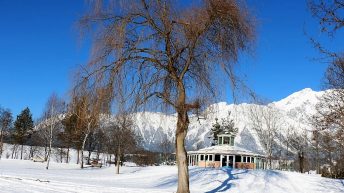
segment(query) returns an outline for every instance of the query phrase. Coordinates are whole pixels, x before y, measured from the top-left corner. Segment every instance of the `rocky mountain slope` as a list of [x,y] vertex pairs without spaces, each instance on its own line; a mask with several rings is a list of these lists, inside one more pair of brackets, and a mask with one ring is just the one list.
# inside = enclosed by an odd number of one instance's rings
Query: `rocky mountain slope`
[[[215,122],[215,118],[219,118],[219,119],[227,117],[230,110],[231,116],[239,130],[238,134],[236,138],[235,145],[256,152],[262,152],[263,150],[259,142],[259,140],[250,120],[250,112],[252,108],[265,108],[268,106],[274,109],[279,118],[277,126],[278,125],[281,135],[285,135],[286,129],[292,126],[296,132],[303,132],[311,129],[308,122],[308,117],[312,116],[315,112],[315,106],[323,93],[323,91],[317,92],[307,88],[294,93],[279,101],[273,102],[265,106],[261,106],[253,104],[246,104],[246,103],[234,105],[223,102],[212,105],[206,110],[207,114],[206,119],[199,119],[193,115],[191,115],[189,129],[186,142],[188,150],[209,146],[211,142],[210,138],[210,129]],[[134,115],[136,124],[136,132],[142,136],[144,148],[151,150],[158,151],[162,141],[167,140],[174,141],[174,136],[176,125],[176,117],[174,114],[168,115],[162,113],[150,112],[146,112],[144,113],[137,113]]]

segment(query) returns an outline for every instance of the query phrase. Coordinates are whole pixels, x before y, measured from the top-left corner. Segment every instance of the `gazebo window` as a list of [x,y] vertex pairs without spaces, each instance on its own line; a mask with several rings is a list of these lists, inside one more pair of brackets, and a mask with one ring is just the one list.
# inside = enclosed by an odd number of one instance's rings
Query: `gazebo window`
[[204,155],[201,155],[200,157],[200,161],[203,161],[204,159]]
[[241,162],[241,156],[237,156],[239,155],[235,156],[235,162]]
[[208,155],[205,155],[205,161],[208,161]]
[[215,161],[220,161],[220,155],[215,155]]
[[251,157],[247,157],[247,163],[250,163],[251,161]]
[[230,139],[230,145],[233,146],[234,146],[234,136],[231,136]]
[[209,155],[209,160],[207,161],[212,161],[212,155]]
[[243,160],[243,162],[246,163],[246,157],[244,155]]
[[218,142],[219,145],[222,145],[222,137],[219,137]]
[[229,141],[230,143],[230,138],[228,137],[224,137],[224,143],[222,144],[230,144]]

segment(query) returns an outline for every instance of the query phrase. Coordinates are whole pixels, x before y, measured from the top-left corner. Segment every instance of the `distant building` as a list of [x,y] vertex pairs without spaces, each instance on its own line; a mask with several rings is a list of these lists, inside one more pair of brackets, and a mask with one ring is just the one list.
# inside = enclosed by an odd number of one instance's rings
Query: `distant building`
[[210,167],[218,168],[221,167],[226,167],[244,169],[266,169],[267,165],[266,156],[264,155],[255,153],[242,148],[236,147],[234,144],[237,130],[234,125],[233,121],[227,121],[229,126],[223,128],[218,124],[216,118],[216,123],[213,127],[214,141],[213,146],[197,150],[198,151],[191,151],[187,152],[189,166]]

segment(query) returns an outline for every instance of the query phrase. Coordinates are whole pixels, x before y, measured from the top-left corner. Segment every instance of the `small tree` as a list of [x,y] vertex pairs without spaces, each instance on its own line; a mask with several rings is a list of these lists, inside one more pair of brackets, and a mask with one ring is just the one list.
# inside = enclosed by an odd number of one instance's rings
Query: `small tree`
[[109,139],[108,141],[111,151],[115,154],[116,164],[116,173],[119,174],[120,166],[122,164],[123,160],[121,160],[125,153],[132,153],[136,150],[137,144],[136,134],[134,133],[133,126],[133,122],[130,115],[126,113],[121,113],[116,116],[116,121],[113,125],[109,127],[107,131],[107,135]]
[[165,163],[167,163],[168,162],[170,157],[174,150],[174,145],[172,141],[171,141],[166,137],[163,139],[162,140],[159,145],[159,150],[160,150],[162,154],[162,158]]
[[13,120],[11,111],[8,109],[4,109],[4,110],[0,108],[0,125],[1,129],[0,134],[0,158],[1,160],[3,150],[3,146],[4,134],[9,129],[11,125]]
[[297,158],[300,172],[303,173],[305,172],[306,162],[307,155],[309,147],[308,146],[309,143],[306,131],[305,131],[302,133],[296,133],[295,130],[292,134],[290,143],[292,147],[297,153]]
[[57,135],[60,131],[57,130],[61,129],[61,123],[63,114],[65,111],[66,106],[64,101],[57,96],[56,94],[52,94],[47,101],[43,116],[42,121],[39,126],[41,127],[43,136],[48,146],[48,149],[46,157],[47,162],[46,169],[49,169],[50,160],[53,142],[53,141],[57,139]]
[[30,136],[32,133],[34,125],[32,118],[32,115],[29,109],[30,108],[25,108],[17,117],[15,123],[14,121],[15,130],[14,137],[17,144],[21,145],[21,154],[20,159],[24,158],[23,157],[23,147],[26,141]]

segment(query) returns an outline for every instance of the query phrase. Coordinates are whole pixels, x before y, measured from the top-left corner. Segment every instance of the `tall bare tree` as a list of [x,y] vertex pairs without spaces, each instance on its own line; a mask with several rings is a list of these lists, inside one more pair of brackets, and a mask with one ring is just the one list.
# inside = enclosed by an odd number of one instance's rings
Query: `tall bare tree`
[[[92,3],[92,9],[82,18],[80,22],[84,29],[91,29],[93,33],[93,50],[92,59],[86,68],[88,77],[93,76],[97,83],[110,87],[114,91],[120,88],[125,91],[125,98],[131,100],[131,104],[139,105],[150,104],[150,109],[154,105],[160,108],[167,106],[177,113],[177,127],[175,135],[176,154],[178,170],[178,193],[189,192],[189,180],[188,165],[185,147],[185,139],[189,124],[188,112],[200,109],[207,99],[216,99],[217,93],[223,91],[217,80],[228,77],[233,89],[237,89],[236,74],[233,66],[237,61],[240,52],[249,48],[254,37],[254,32],[251,18],[246,7],[235,0],[218,0],[196,1],[190,4],[184,5],[180,2],[165,0],[150,0],[118,1],[103,1],[99,0]],[[118,94],[114,92],[114,97]]]
[[270,169],[272,166],[272,160],[274,156],[274,150],[276,150],[276,143],[279,131],[282,124],[281,123],[281,116],[278,112],[277,110],[270,106],[255,105],[251,105],[248,116],[250,120],[251,125],[256,132],[260,141],[260,143],[268,155],[269,165]]
[[48,149],[46,157],[47,162],[46,169],[49,169],[50,160],[53,142],[53,140],[57,140],[57,133],[62,132],[58,130],[62,130],[61,125],[62,117],[66,110],[66,106],[65,102],[54,93],[49,97],[44,110],[42,121],[43,120],[39,125],[41,127],[42,133],[47,145],[48,145]]

